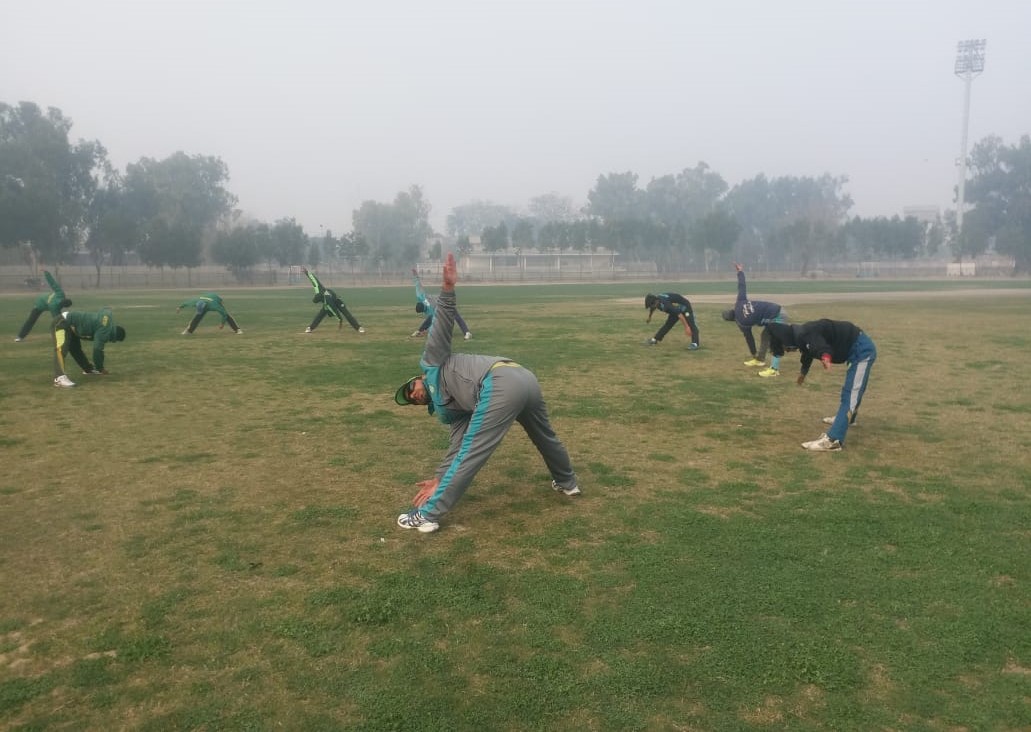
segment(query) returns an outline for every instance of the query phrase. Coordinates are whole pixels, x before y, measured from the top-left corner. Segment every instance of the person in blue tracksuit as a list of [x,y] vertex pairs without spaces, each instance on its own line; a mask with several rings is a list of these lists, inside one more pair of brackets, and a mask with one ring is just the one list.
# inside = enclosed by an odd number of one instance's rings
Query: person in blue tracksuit
[[819,360],[825,370],[829,370],[832,364],[848,363],[837,414],[833,417],[823,418],[830,426],[825,433],[815,440],[802,443],[803,448],[813,451],[839,451],[843,447],[849,426],[855,423],[877,354],[875,345],[871,338],[852,322],[822,319],[797,325],[774,323],[765,326],[770,333],[772,354],[782,356],[786,350],[798,350],[801,357],[801,370],[797,380],[799,386],[803,385],[814,360]]
[[[761,333],[758,353],[752,331],[752,326],[764,326],[770,323],[783,323],[788,321],[787,314],[779,304],[767,301],[748,299],[745,275],[741,264],[734,263],[737,272],[738,288],[737,297],[734,307],[723,311],[722,316],[724,320],[736,323],[742,332],[752,357],[749,361],[744,362],[746,366],[765,366],[765,359],[769,346],[770,338],[765,327]],[[766,378],[779,376],[779,367],[780,357],[773,355],[770,366],[758,372],[759,376]]]
[[455,321],[457,268],[453,254],[449,254],[444,264],[442,289],[437,298],[425,348],[420,361],[421,373],[402,384],[395,393],[395,402],[400,405],[423,405],[442,422],[450,427],[449,449],[438,466],[433,478],[419,482],[412,509],[397,516],[398,527],[428,533],[438,529],[440,519],[454,507],[515,421],[519,423],[540,453],[552,477],[552,489],[567,496],[579,495],[581,491],[568,452],[551,426],[538,380],[531,371],[505,357],[451,353],[452,333]]
[[[416,313],[425,314],[425,318],[417,330],[412,333],[411,337],[421,337],[426,335],[432,322],[434,305],[432,301],[423,288],[417,270],[412,268],[413,280],[416,291],[417,302],[415,307]],[[471,340],[472,334],[461,314],[455,311],[455,321],[461,330],[465,340]]]
[[677,293],[661,293],[657,295],[648,293],[645,298],[645,308],[649,310],[646,322],[650,322],[653,314],[656,309],[668,315],[666,321],[659,329],[653,337],[646,341],[646,345],[657,345],[678,321],[682,322],[686,332],[692,340],[688,347],[691,351],[699,348],[699,332],[691,304],[686,298]]

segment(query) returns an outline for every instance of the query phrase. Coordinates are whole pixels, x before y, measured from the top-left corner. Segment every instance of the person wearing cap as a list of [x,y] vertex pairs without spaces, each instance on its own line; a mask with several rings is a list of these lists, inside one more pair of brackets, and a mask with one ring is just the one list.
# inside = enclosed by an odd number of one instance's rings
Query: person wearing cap
[[182,334],[189,335],[193,333],[206,313],[212,311],[219,313],[221,317],[220,330],[227,322],[235,334],[241,334],[242,332],[234,318],[227,310],[222,299],[218,294],[212,292],[202,293],[202,294],[195,298],[188,299],[175,308],[177,313],[184,308],[195,308],[195,314]]
[[420,361],[421,373],[409,379],[396,390],[395,400],[398,405],[423,405],[442,422],[450,426],[450,444],[432,479],[419,482],[412,509],[397,518],[398,527],[427,533],[439,529],[439,520],[454,507],[515,421],[522,426],[540,453],[552,477],[552,489],[567,496],[579,495],[581,491],[567,451],[550,424],[538,380],[531,371],[504,357],[456,353],[451,352],[452,333],[456,315],[455,285],[457,277],[454,255],[449,253],[444,264],[442,289],[437,298],[425,348]]
[[[412,333],[410,337],[421,337],[426,335],[432,322],[433,312],[433,304],[423,288],[417,270],[412,268],[413,280],[415,286],[417,302],[415,306],[415,312],[425,314],[425,318],[417,330]],[[468,340],[472,339],[472,334],[462,316],[455,310],[455,321],[463,333],[464,339]]]
[[816,440],[801,443],[804,449],[812,451],[839,451],[843,447],[848,429],[855,422],[869,379],[871,368],[876,359],[876,348],[871,338],[852,322],[821,319],[797,325],[770,323],[766,327],[770,334],[770,349],[775,356],[782,356],[787,350],[798,350],[801,357],[801,370],[796,381],[799,386],[803,385],[814,360],[819,360],[825,370],[830,370],[831,364],[848,363],[836,416],[823,418],[824,423],[831,426]]
[[[115,324],[113,313],[110,308],[105,307],[96,313],[66,310],[61,312],[60,316],[54,319],[51,328],[54,347],[54,385],[60,387],[72,387],[76,385],[66,374],[66,356],[70,353],[85,375],[108,374],[105,364],[105,345],[110,342],[125,341],[126,333],[124,328]],[[82,347],[82,340],[93,341],[92,363],[84,353]]]
[[49,271],[44,270],[43,275],[52,292],[38,295],[28,316],[15,338],[15,343],[24,341],[42,313],[49,312],[54,317],[58,317],[62,309],[71,308],[72,301],[66,298],[65,294],[60,284]]
[[[752,358],[743,364],[747,366],[765,366],[765,358],[769,347],[770,339],[768,331],[764,328],[761,334],[758,354],[752,330],[752,326],[764,326],[770,323],[787,323],[787,315],[780,305],[769,301],[750,300],[747,295],[745,275],[741,264],[733,263],[737,272],[738,288],[737,297],[734,307],[723,311],[722,316],[725,321],[736,322],[743,334]],[[767,378],[779,376],[779,367],[780,357],[773,355],[770,366],[758,372],[759,377]]]
[[648,345],[657,345],[679,320],[683,323],[686,334],[690,337],[691,341],[688,347],[692,351],[699,348],[699,332],[691,304],[686,298],[677,293],[661,293],[657,295],[648,293],[645,297],[645,308],[649,310],[646,322],[650,322],[653,314],[656,309],[668,315],[666,321],[659,329],[654,336],[644,343]]
[[344,319],[359,333],[365,333],[365,330],[348,310],[345,304],[333,290],[325,287],[320,281],[315,274],[304,268],[303,272],[312,284],[315,291],[313,298],[313,303],[321,303],[322,307],[304,332],[309,333],[313,332],[327,315],[332,315],[338,319],[338,330],[342,328]]

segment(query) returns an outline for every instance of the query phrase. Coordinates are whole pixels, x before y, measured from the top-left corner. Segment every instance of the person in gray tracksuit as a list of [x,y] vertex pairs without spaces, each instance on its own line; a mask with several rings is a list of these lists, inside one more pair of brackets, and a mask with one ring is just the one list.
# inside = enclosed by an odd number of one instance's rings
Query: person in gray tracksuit
[[444,266],[443,288],[438,296],[420,365],[422,373],[406,381],[395,393],[395,402],[401,405],[422,404],[451,430],[448,451],[438,466],[434,478],[420,482],[411,510],[398,516],[397,524],[402,528],[430,532],[439,529],[439,519],[454,507],[514,422],[520,423],[540,453],[552,477],[552,488],[568,496],[580,495],[581,491],[567,451],[550,424],[538,380],[533,373],[512,360],[499,356],[452,353],[451,348],[456,311],[455,284],[457,277],[454,255],[449,253]]

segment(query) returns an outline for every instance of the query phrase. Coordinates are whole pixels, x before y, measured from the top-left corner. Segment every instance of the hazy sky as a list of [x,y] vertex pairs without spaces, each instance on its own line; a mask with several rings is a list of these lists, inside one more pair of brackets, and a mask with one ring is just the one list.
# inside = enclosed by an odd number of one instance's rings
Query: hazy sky
[[58,107],[73,120],[72,139],[99,139],[119,169],[143,156],[160,159],[177,151],[220,157],[230,169],[229,186],[245,212],[268,222],[291,215],[315,236],[323,226],[339,234],[351,230],[351,211],[366,199],[388,202],[412,184],[422,185],[439,230],[453,206],[480,199],[523,209],[533,196],[555,191],[581,206],[600,174],[634,171],[642,188],[652,179],[705,162],[732,185],[757,175],[847,175],[855,216],[896,215],[907,205],[951,206],[962,133],[964,83],[952,73],[958,40],[987,38],[986,70],[972,85],[969,145],[993,133],[1012,145],[1031,130],[1031,0],[367,0],[36,0],[4,3],[0,24],[0,101]]

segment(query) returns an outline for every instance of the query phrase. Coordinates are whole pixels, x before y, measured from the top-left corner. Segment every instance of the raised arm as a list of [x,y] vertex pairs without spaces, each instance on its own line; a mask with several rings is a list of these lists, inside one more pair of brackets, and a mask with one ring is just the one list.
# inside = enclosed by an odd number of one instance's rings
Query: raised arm
[[453,254],[449,253],[444,265],[441,291],[436,300],[432,324],[428,333],[426,344],[421,361],[422,366],[439,366],[450,356],[452,337],[456,311],[455,285],[457,281],[457,266]]
[[305,268],[303,271],[311,283],[314,288],[316,293],[322,293],[325,289],[322,284],[314,273]]

